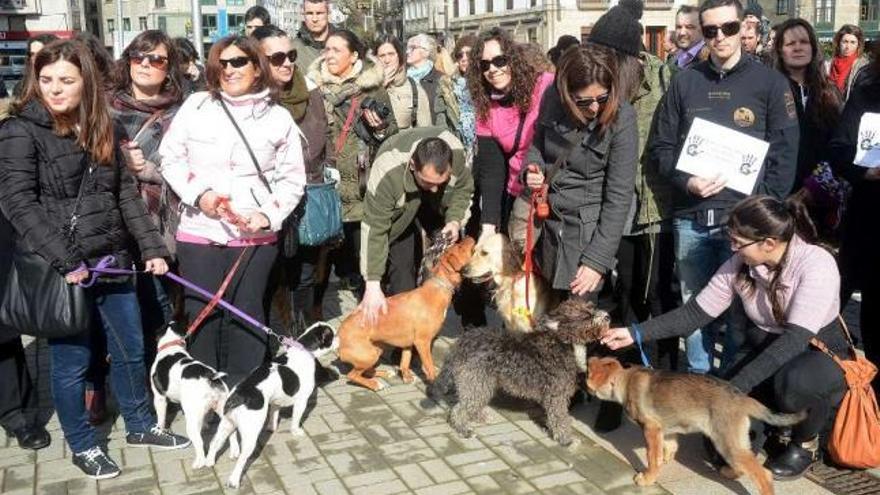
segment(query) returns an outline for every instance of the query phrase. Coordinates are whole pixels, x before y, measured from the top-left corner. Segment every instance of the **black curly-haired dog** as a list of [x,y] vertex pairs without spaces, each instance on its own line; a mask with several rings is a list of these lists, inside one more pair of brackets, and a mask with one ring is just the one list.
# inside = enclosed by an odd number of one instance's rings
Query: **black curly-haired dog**
[[462,437],[469,437],[472,433],[470,422],[482,419],[484,409],[499,390],[511,396],[534,401],[541,405],[546,415],[546,424],[553,438],[563,445],[571,444],[569,401],[578,388],[577,376],[580,370],[576,361],[574,348],[597,341],[601,331],[607,327],[610,320],[608,314],[585,301],[573,299],[564,302],[540,319],[534,332],[524,334],[488,327],[471,330],[460,337],[451,349],[435,382],[428,389],[429,396],[438,402],[456,393],[458,400],[450,412],[449,423]]

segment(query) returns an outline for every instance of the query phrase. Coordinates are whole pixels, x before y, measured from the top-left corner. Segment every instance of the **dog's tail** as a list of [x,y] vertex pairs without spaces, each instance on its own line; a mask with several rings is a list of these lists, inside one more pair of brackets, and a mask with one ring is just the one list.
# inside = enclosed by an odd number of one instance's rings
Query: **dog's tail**
[[801,422],[805,419],[807,415],[806,411],[802,411],[795,413],[783,414],[785,413],[775,413],[765,406],[756,400],[752,399],[751,409],[749,416],[762,421],[770,425],[783,427],[787,426],[791,426]]

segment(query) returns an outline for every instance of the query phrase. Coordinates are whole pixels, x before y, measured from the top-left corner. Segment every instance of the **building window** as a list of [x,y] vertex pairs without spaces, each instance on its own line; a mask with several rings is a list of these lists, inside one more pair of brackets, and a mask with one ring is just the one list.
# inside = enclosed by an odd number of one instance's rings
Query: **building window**
[[475,13],[475,0],[468,0],[468,9],[469,15],[474,15]]
[[529,28],[527,32],[528,40],[529,43],[533,43],[534,44],[538,43],[537,30],[537,28]]
[[217,0],[200,0],[200,5],[217,5]]
[[228,6],[244,6],[245,4],[244,0],[228,0],[227,3]]
[[880,7],[877,0],[861,0],[860,5],[860,21],[878,21],[878,7]]
[[815,20],[814,24],[818,25],[829,26],[829,25],[833,26],[835,9],[834,0],[816,0],[815,5]]
[[131,31],[131,25],[130,18],[126,17],[124,18],[123,19],[122,30],[125,32]]
[[113,19],[107,19],[107,30],[110,32],[114,32],[115,30],[115,20]]
[[144,31],[148,29],[148,26],[147,17],[139,17],[139,30]]
[[157,27],[160,31],[165,32],[167,32],[167,17],[165,16],[158,16],[157,19]]
[[228,14],[228,25],[229,33],[233,33],[244,34],[245,26],[244,14]]
[[494,10],[493,0],[486,0],[486,13],[492,13]]
[[216,34],[217,26],[217,14],[202,14],[202,37],[210,37],[214,34]]
[[457,0],[453,0],[453,17],[458,18],[459,16],[460,8],[459,1]]
[[514,8],[514,0],[506,0],[506,9],[509,10],[513,10]]
[[536,7],[537,5],[537,0],[530,0],[530,6],[532,7]]
[[155,8],[159,9],[164,8],[165,8],[165,0],[155,0]]
[[789,12],[789,0],[777,0],[776,15],[787,15]]

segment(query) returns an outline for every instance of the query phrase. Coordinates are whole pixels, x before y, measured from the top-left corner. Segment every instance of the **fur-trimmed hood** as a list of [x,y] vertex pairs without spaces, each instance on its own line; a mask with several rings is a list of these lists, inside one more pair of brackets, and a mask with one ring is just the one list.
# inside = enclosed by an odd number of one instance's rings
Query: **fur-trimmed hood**
[[330,74],[324,62],[324,56],[322,55],[315,60],[309,67],[307,74],[309,79],[316,83],[319,87],[332,86],[342,86],[353,81],[362,92],[368,92],[378,88],[384,87],[384,71],[378,60],[372,55],[368,55],[365,60],[359,60],[355,63],[353,71],[348,77],[342,78]]

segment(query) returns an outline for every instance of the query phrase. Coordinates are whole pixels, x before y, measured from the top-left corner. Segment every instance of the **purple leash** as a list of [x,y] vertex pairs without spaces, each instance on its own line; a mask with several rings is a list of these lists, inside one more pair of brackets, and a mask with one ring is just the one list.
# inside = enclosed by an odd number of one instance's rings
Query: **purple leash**
[[[220,298],[218,304],[246,323],[276,338],[284,347],[301,346],[294,338],[279,335],[270,328],[225,300]],[[89,268],[90,278],[86,281],[79,284],[83,288],[91,287],[97,280],[97,275],[101,274],[110,275],[129,275],[148,272],[127,269],[113,268],[116,262],[114,255],[109,255],[100,259],[96,266]],[[164,276],[210,300],[215,295],[169,270]]]

